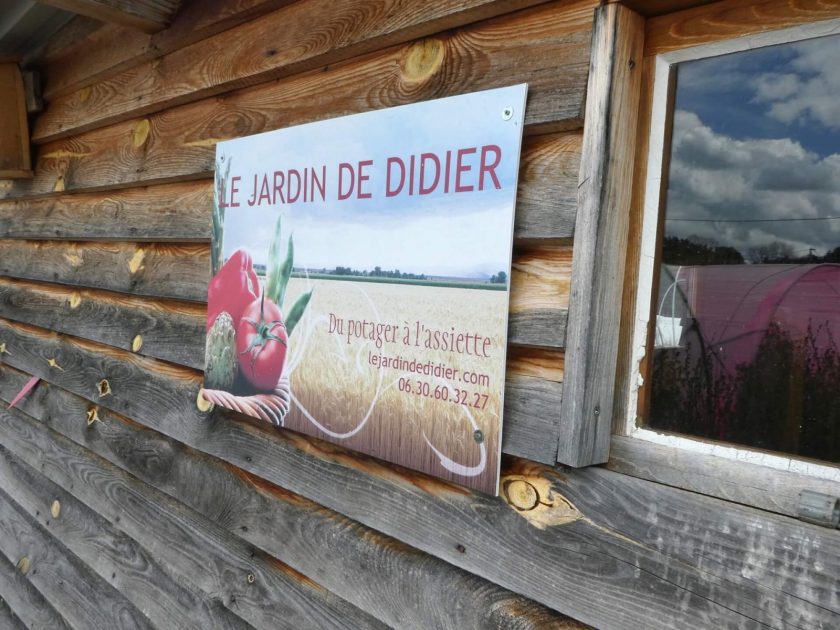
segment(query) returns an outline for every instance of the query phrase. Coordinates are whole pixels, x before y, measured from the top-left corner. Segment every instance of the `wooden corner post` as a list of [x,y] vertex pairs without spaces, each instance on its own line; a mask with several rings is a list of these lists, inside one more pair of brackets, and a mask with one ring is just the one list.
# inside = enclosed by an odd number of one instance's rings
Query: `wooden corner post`
[[630,210],[635,141],[640,91],[645,19],[626,7],[616,4],[607,4],[597,8],[593,33],[579,181],[578,206],[575,227],[570,305],[566,341],[566,366],[557,458],[560,463],[576,467],[606,462],[608,458],[619,339],[619,326]]

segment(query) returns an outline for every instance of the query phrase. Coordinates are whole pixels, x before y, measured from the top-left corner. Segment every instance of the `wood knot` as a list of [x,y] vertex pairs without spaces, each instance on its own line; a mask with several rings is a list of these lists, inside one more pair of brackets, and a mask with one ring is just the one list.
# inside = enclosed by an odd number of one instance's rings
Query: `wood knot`
[[136,123],[132,131],[132,143],[135,148],[139,148],[145,144],[148,138],[150,131],[150,123],[149,119],[145,118]]
[[108,379],[102,379],[97,385],[98,394],[100,398],[110,395],[112,392]]
[[544,529],[549,526],[564,525],[584,518],[583,514],[569,501],[556,491],[548,478],[538,476],[508,475],[501,478],[502,498],[513,508],[515,512],[524,518],[532,525],[540,529]]
[[413,44],[406,53],[401,62],[401,73],[404,80],[411,82],[417,82],[424,81],[435,73],[443,63],[446,48],[444,42],[436,38],[427,38]]
[[132,342],[132,351],[137,352],[142,348],[143,342],[142,336],[138,334],[134,338]]
[[142,247],[138,247],[135,252],[132,258],[128,262],[128,268],[131,274],[135,274],[143,268],[143,263],[145,256],[145,251]]
[[85,103],[89,100],[92,93],[92,88],[89,86],[85,86],[77,91],[76,95],[79,103]]
[[17,569],[24,574],[28,573],[31,566],[31,560],[26,556],[22,556],[19,560],[16,565]]
[[52,514],[53,519],[58,519],[60,515],[61,510],[61,506],[59,500],[54,500],[51,505],[50,510],[51,516]]
[[98,409],[95,405],[86,411],[86,418],[87,426],[91,426],[94,422],[101,421],[98,415]]
[[71,309],[76,309],[80,304],[82,300],[80,292],[74,291],[71,295],[69,299],[69,305]]
[[516,509],[521,511],[532,510],[540,504],[540,496],[534,485],[527,481],[520,479],[507,480],[503,485],[503,491],[508,502],[511,505]]
[[207,413],[211,411],[214,407],[213,403],[207,400],[203,395],[203,389],[200,389],[197,396],[196,403],[197,408],[203,413]]

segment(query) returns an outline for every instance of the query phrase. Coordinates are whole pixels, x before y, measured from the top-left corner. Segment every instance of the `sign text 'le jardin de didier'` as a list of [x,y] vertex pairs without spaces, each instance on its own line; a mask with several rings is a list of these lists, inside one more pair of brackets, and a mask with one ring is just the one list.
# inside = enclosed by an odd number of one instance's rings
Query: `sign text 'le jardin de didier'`
[[317,122],[217,144],[211,279],[209,284],[204,398],[217,405],[489,493],[498,492],[513,221],[527,85],[519,85]]

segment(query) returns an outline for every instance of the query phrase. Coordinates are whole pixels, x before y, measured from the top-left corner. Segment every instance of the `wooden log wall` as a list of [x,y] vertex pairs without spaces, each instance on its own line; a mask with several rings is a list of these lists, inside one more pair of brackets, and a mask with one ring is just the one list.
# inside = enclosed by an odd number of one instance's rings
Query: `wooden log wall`
[[[570,628],[838,627],[840,541],[804,524],[600,469],[570,471],[554,468],[563,368],[585,94],[596,0],[446,0],[424,3],[402,0],[187,0],[169,28],[152,35],[75,19],[42,53],[47,108],[34,122],[35,178],[0,184],[0,400],[9,402],[33,374],[43,380],[15,409],[0,411],[0,626],[34,628]],[[525,81],[530,85],[515,231],[504,438],[503,497],[488,497],[228,412],[207,413],[196,403],[202,377],[214,146],[220,140],[331,117]],[[802,558],[797,583],[791,583],[786,560]]]

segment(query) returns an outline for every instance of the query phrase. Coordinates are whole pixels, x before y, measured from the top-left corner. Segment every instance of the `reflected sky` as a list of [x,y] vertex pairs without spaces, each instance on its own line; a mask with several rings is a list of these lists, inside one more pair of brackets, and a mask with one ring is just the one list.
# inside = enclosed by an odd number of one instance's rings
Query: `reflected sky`
[[678,64],[677,83],[665,235],[737,249],[747,261],[757,262],[755,251],[769,249],[795,257],[812,255],[821,256],[840,245],[840,217],[840,195],[840,36],[836,35]]

